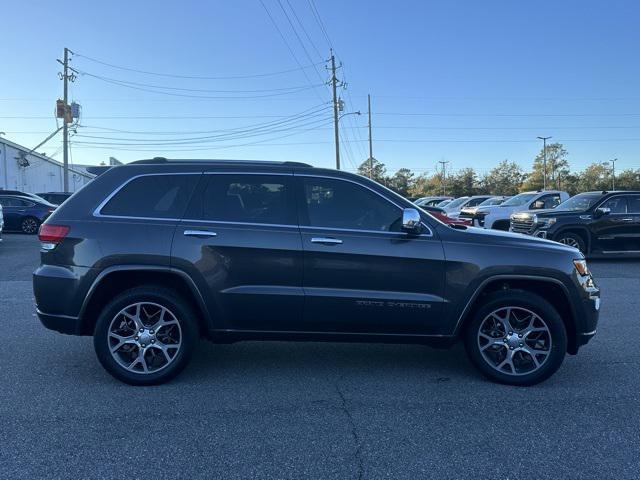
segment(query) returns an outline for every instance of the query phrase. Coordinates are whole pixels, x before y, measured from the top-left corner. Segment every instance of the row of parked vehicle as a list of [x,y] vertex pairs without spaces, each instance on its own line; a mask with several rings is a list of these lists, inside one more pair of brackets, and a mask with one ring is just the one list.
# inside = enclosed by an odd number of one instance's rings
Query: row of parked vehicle
[[4,190],[0,189],[0,238],[4,230],[18,231],[27,234],[36,234],[40,226],[53,212],[57,206],[58,206],[71,196],[71,193],[59,192],[45,192],[36,194],[24,192],[16,190]]
[[635,256],[640,254],[640,191],[601,191],[581,193],[572,197],[566,192],[554,190],[523,192],[511,197],[483,195],[460,197],[425,197],[415,200],[415,204],[426,210],[440,220],[451,225],[465,225],[514,232],[555,241],[574,247],[590,257],[607,256]]

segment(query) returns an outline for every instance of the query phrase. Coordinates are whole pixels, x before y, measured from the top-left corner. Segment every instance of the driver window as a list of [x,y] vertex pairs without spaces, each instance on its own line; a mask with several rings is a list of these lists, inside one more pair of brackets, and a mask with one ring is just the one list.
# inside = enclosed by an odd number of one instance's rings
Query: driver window
[[318,227],[377,231],[400,231],[402,211],[387,200],[363,187],[353,183],[341,180],[317,178],[305,178],[305,196],[308,218],[308,225]]
[[610,208],[610,214],[623,214],[627,213],[627,201],[626,197],[620,196],[615,196],[604,202],[600,207],[603,208]]

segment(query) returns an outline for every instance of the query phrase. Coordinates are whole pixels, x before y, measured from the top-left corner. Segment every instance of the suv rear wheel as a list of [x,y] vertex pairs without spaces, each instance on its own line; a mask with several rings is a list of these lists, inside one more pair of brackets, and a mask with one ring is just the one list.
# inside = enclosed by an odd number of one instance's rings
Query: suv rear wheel
[[493,381],[513,385],[533,385],[543,381],[556,372],[562,363],[567,349],[567,335],[563,321],[551,304],[538,295],[523,291],[500,291],[488,295],[473,317],[465,332],[465,346],[471,362],[486,376]]
[[128,290],[115,297],[102,311],[96,323],[94,334],[94,347],[100,363],[114,377],[124,382],[134,385],[150,385],[159,384],[169,381],[184,369],[190,358],[198,336],[196,314],[186,301],[168,289],[151,286],[144,286]]

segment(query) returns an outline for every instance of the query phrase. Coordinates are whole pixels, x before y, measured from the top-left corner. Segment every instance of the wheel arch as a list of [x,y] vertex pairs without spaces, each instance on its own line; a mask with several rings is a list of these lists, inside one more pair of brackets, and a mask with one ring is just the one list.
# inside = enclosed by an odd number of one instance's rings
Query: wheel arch
[[456,324],[454,335],[460,337],[473,317],[473,312],[487,294],[502,290],[514,290],[534,293],[545,299],[557,310],[565,325],[568,340],[567,351],[571,354],[577,353],[578,346],[577,333],[578,329],[575,310],[570,300],[570,295],[568,289],[560,280],[548,277],[517,275],[497,275],[485,279],[476,289],[468,301]]
[[92,335],[93,331],[100,309],[116,295],[128,289],[143,285],[157,285],[176,291],[193,305],[195,311],[199,314],[198,323],[200,327],[201,335],[206,336],[211,328],[209,311],[200,290],[190,277],[184,272],[176,268],[138,265],[111,266],[101,272],[94,280],[86,295],[79,314],[79,333],[83,335]]

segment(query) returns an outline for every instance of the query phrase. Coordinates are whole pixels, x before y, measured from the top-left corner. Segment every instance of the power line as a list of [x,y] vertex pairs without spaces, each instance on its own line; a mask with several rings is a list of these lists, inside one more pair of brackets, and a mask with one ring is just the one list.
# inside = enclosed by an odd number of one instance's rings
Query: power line
[[[298,65],[298,68],[294,68],[290,69],[273,72],[254,74],[222,76],[202,76],[186,75],[162,73],[135,69],[105,62],[79,53],[73,52],[75,57],[80,57],[99,64],[111,67],[116,69],[138,73],[163,77],[187,79],[208,80],[224,80],[239,79],[258,78],[281,75],[296,72],[314,67],[314,65]],[[318,63],[322,64],[323,62]]]
[[122,81],[108,78],[78,70],[78,73],[97,79],[110,84],[116,85],[135,90],[164,95],[187,98],[210,99],[250,99],[274,97],[298,93],[303,91],[307,91],[315,88],[319,85],[313,85],[301,87],[295,90],[283,92],[255,95],[231,96],[194,95],[171,92],[138,86],[133,82]]
[[314,0],[308,0],[309,5],[313,15],[330,49],[335,50],[323,22],[315,4]]

